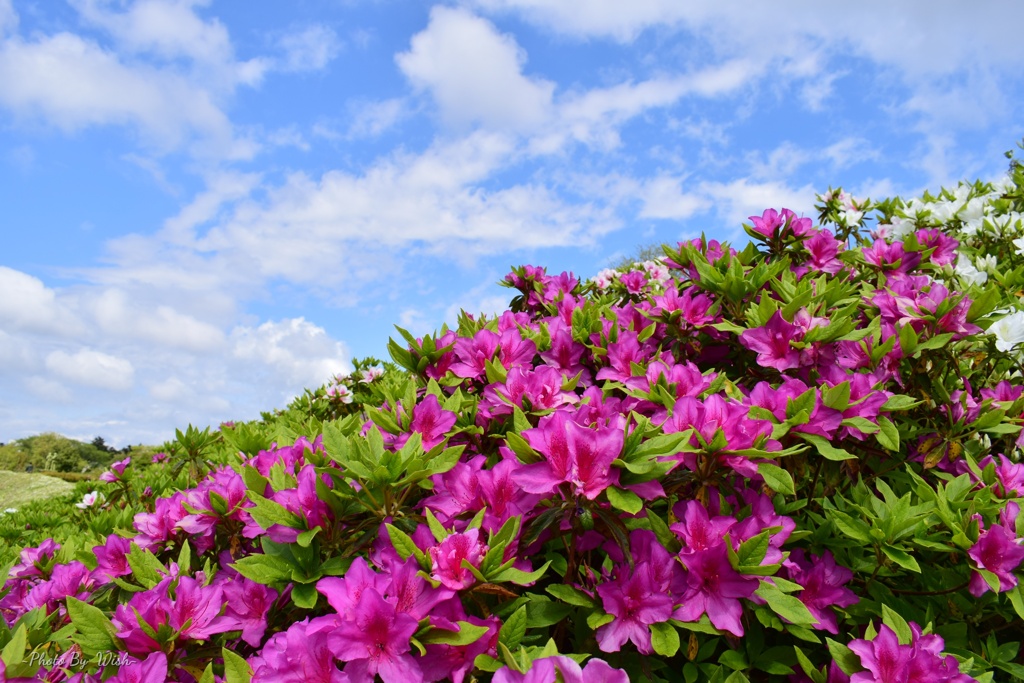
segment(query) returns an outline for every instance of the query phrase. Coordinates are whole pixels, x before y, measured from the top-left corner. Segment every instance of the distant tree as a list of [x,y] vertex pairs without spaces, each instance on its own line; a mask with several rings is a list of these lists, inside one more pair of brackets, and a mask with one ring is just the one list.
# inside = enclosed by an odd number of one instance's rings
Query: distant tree
[[102,436],[98,436],[92,440],[91,445],[100,451],[109,452],[113,451],[105,442]]
[[35,463],[41,464],[44,468],[62,472],[78,471],[82,465],[80,450],[81,444],[56,433],[48,432],[29,439],[31,443],[30,449]]
[[611,267],[616,270],[625,270],[629,268],[634,264],[657,259],[663,257],[664,253],[660,244],[650,244],[646,245],[637,245],[633,254],[624,257]]

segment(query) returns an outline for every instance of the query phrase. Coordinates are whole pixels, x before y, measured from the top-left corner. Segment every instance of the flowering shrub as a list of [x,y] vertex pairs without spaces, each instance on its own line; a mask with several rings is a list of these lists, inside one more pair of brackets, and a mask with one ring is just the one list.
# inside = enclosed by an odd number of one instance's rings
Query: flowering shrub
[[[49,681],[420,682],[767,681],[886,683],[1024,680],[1017,649],[1024,634],[1024,517],[1018,513],[1024,492],[1024,383],[1020,371],[1024,318],[1017,296],[1024,283],[1024,172],[1016,165],[1004,181],[966,185],[918,200],[869,203],[835,189],[822,197],[820,223],[774,208],[752,218],[743,250],[703,239],[665,249],[665,258],[602,274],[590,282],[524,265],[505,279],[519,294],[496,320],[462,315],[457,328],[389,344],[395,366],[369,361],[258,423],[226,425],[217,433],[186,430],[151,466],[189,475],[190,484],[164,497],[139,494],[133,462],[115,462],[104,489],[79,503],[82,515],[101,514],[116,504],[135,517],[89,549],[48,540],[21,550],[0,593],[0,678]],[[879,221],[870,232],[862,224],[873,210]]]

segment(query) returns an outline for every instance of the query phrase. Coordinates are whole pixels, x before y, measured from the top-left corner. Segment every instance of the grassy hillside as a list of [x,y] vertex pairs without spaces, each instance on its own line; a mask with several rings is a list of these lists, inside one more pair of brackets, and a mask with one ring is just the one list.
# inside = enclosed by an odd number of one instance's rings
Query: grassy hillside
[[39,474],[20,473],[0,470],[0,511],[10,508],[18,508],[32,501],[65,495],[74,489],[74,485],[56,478]]

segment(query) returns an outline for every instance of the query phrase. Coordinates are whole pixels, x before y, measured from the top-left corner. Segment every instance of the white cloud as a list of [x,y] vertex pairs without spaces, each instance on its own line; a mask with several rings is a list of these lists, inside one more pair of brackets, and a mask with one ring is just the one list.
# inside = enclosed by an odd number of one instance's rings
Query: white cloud
[[673,26],[679,24],[692,10],[686,8],[696,3],[682,3],[671,0],[634,0],[628,3],[612,0],[592,0],[583,4],[569,0],[475,0],[473,4],[491,11],[505,11],[514,10],[521,13],[529,20],[555,32],[581,37],[598,36],[610,37],[620,41],[630,41],[646,28],[657,25]]
[[429,91],[437,103],[444,118],[453,123],[481,123],[488,127],[518,130],[531,130],[544,123],[550,114],[554,84],[546,80],[528,77],[521,71],[527,57],[512,36],[500,34],[492,24],[463,10],[437,6],[432,10],[428,27],[412,38],[410,51],[396,55],[396,63],[415,86]]
[[145,66],[126,66],[113,54],[75,35],[61,33],[31,41],[13,38],[0,44],[0,103],[25,120],[41,116],[54,125],[68,132],[92,125],[125,125],[135,128],[150,142],[164,148],[173,148],[195,135],[219,141],[223,150],[231,148],[231,125],[208,92],[195,86],[176,74]]
[[393,98],[388,100],[360,103],[353,105],[353,117],[347,134],[352,138],[359,138],[376,137],[393,126],[408,114],[407,106],[404,100],[400,98]]
[[683,180],[666,176],[658,176],[644,183],[640,193],[643,204],[638,216],[645,218],[682,220],[703,212],[709,207],[710,202],[708,198],[682,191]]
[[277,42],[284,52],[284,58],[279,68],[288,71],[316,71],[322,69],[337,56],[341,48],[341,44],[334,30],[327,26],[321,25],[312,25],[303,29],[285,34]]
[[84,348],[72,354],[58,350],[47,355],[45,362],[47,368],[60,378],[83,386],[118,391],[127,391],[133,387],[135,371],[130,361],[88,348]]
[[1024,7],[1013,0],[995,0],[985,5],[985,11],[960,3],[918,0],[896,3],[874,0],[854,4],[838,3],[811,8],[799,0],[749,4],[723,3],[712,0],[696,0],[684,3],[673,0],[637,0],[627,3],[612,0],[594,0],[582,4],[573,0],[473,0],[469,3],[491,12],[514,12],[551,32],[580,38],[603,37],[629,43],[644,29],[686,30],[705,37],[723,53],[801,56],[823,43],[835,51],[850,52],[901,68],[911,74],[940,74],[967,64],[1017,65],[1024,56],[1024,48],[1016,38]]
[[267,61],[258,59],[243,63],[236,62],[228,31],[217,19],[204,20],[195,13],[194,7],[209,5],[208,0],[138,0],[122,12],[113,11],[110,0],[73,0],[73,4],[87,23],[100,27],[112,35],[124,52],[145,54],[167,60],[187,59],[202,67],[195,75],[202,78],[217,78],[230,87],[236,83],[254,84],[259,82],[268,65]]
[[3,38],[7,32],[16,29],[19,22],[18,16],[13,7],[12,0],[0,0],[0,38]]
[[11,330],[21,330],[65,336],[72,336],[81,331],[81,323],[64,305],[58,302],[56,292],[46,287],[42,281],[25,273],[0,265],[0,291],[3,295],[0,299],[0,328]]
[[766,208],[787,208],[792,210],[798,215],[810,216],[814,214],[814,204],[816,189],[810,185],[797,188],[792,188],[783,181],[771,181],[759,182],[745,177],[728,182],[701,182],[698,188],[698,193],[710,199],[715,213],[723,225],[738,228],[741,223],[749,222],[748,217],[752,215],[761,215]]
[[21,374],[27,370],[31,370],[36,364],[37,359],[31,344],[27,340],[8,334],[0,329],[0,375]]
[[[64,383],[51,379],[39,376],[32,376],[25,379],[24,384],[25,388],[33,395],[49,403],[53,402],[67,404],[72,402],[74,397],[72,392]],[[48,430],[52,431],[52,427]]]
[[291,387],[293,393],[296,387],[313,387],[325,383],[333,374],[350,372],[351,368],[347,359],[348,354],[342,344],[330,338],[323,329],[300,318],[263,323],[258,328],[236,327],[231,333],[234,357],[247,363],[256,363],[253,369],[257,373],[266,373]]
[[148,306],[142,301],[131,301],[125,291],[111,288],[102,292],[91,304],[94,317],[103,332],[113,338],[143,340],[162,347],[183,349],[198,353],[208,353],[221,347],[225,341],[223,332],[216,327],[180,312],[167,305]]

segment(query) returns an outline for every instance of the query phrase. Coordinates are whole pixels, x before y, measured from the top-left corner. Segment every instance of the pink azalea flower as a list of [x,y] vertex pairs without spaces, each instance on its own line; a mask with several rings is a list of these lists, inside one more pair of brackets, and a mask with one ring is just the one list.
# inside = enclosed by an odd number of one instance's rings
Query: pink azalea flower
[[261,584],[256,583],[238,574],[232,580],[221,583],[226,604],[225,617],[233,620],[241,627],[243,641],[257,648],[262,641],[267,625],[267,618],[271,607],[278,596],[277,591]]
[[512,477],[526,492],[541,494],[552,493],[561,483],[569,483],[574,495],[583,495],[591,501],[609,486],[618,483],[619,470],[611,468],[611,462],[621,454],[623,443],[623,434],[620,429],[613,427],[588,428],[577,424],[566,411],[558,411],[542,419],[538,427],[524,431],[523,435],[534,449],[545,456],[544,461],[523,466]]
[[812,556],[807,560],[802,549],[794,549],[785,563],[786,577],[790,580],[801,585],[804,589],[794,595],[805,604],[818,623],[817,628],[838,634],[838,629],[835,615],[830,606],[847,607],[858,602],[857,594],[844,586],[852,579],[853,573],[848,569],[836,564],[830,551],[826,551],[822,557]]
[[101,474],[99,478],[102,481],[110,483],[117,481],[122,477],[126,468],[130,465],[131,457],[129,456],[123,460],[112,463],[110,470]]
[[582,667],[569,657],[559,655],[534,660],[526,673],[521,673],[505,667],[494,673],[493,683],[555,683],[559,680],[563,683],[629,683],[629,678],[625,671],[613,668],[601,659],[588,659],[586,667]]
[[765,367],[771,367],[781,371],[798,367],[800,356],[799,351],[790,345],[790,341],[797,341],[804,336],[800,328],[786,321],[780,311],[776,311],[763,327],[745,330],[740,336],[741,343],[747,348],[758,354],[757,360],[759,364]]
[[166,680],[168,676],[168,663],[166,654],[162,652],[154,652],[141,662],[132,660],[119,668],[118,673],[107,680],[113,683],[149,683]]
[[596,635],[601,650],[605,652],[617,652],[627,640],[633,643],[641,654],[653,654],[649,625],[667,621],[673,614],[673,599],[659,589],[651,568],[646,562],[635,566],[633,571],[621,571],[616,579],[598,586],[597,591],[601,597],[605,611],[615,616],[615,620],[598,628]]
[[[1016,538],[1015,521],[1020,509],[1018,504],[1012,501],[1007,503],[1003,511],[1001,524],[994,524],[980,533],[977,541],[967,553],[979,569],[984,569],[996,575],[999,580],[999,592],[1005,592],[1016,586],[1018,581],[1013,572],[1024,562],[1024,539]],[[976,598],[992,589],[979,573],[973,572],[970,581],[969,590]]]
[[452,534],[438,545],[429,549],[429,554],[432,561],[432,578],[452,590],[462,590],[472,585],[475,581],[473,574],[461,564],[464,559],[477,568],[487,551],[487,546],[479,540],[479,529],[474,528],[462,533]]
[[410,615],[398,612],[393,604],[386,602],[376,590],[364,590],[361,595],[351,617],[343,620],[331,637],[331,649],[337,658],[346,662],[345,672],[354,683],[371,683],[378,674],[385,683],[423,683],[423,676],[417,660],[409,654],[410,638],[418,628],[418,621]]
[[108,582],[114,578],[131,574],[132,571],[127,561],[127,555],[130,550],[131,544],[129,540],[112,533],[103,546],[94,546],[93,551],[97,559],[97,567],[94,574],[99,580]]
[[[447,433],[454,425],[457,420],[457,416],[454,412],[443,409],[437,397],[432,394],[427,394],[413,409],[410,431],[421,433],[423,450],[429,450],[443,441]],[[396,447],[401,449],[409,435],[401,435],[396,441]]]
[[725,544],[720,544],[709,549],[688,554],[684,552],[680,554],[679,559],[687,570],[688,589],[682,598],[682,606],[676,610],[674,617],[682,621],[695,622],[706,613],[714,627],[742,637],[744,631],[741,623],[742,609],[741,598],[750,598],[759,586],[757,579],[742,576],[733,569],[729,563]]
[[37,547],[31,547],[22,549],[19,556],[20,562],[11,567],[9,574],[13,578],[24,578],[36,576],[45,576],[41,566],[48,564],[54,557],[61,545],[55,542],[51,537],[40,543]]
[[249,662],[254,672],[252,683],[350,683],[350,677],[338,669],[336,660],[329,646],[329,633],[333,626],[335,617],[323,617],[312,621],[306,620],[293,624],[287,631],[275,634],[270,638],[259,654]]
[[894,631],[883,623],[873,641],[861,639],[851,641],[848,646],[859,658],[866,670],[854,674],[851,678],[851,683],[973,683],[975,679],[959,672],[957,660],[951,655],[943,658],[940,653],[945,641],[936,634],[923,635],[917,624],[911,623],[912,643],[901,645]]

